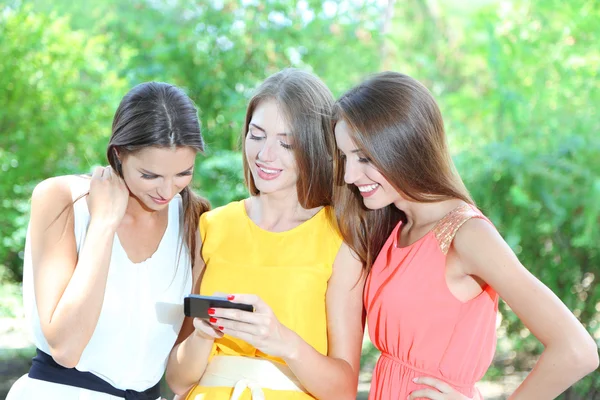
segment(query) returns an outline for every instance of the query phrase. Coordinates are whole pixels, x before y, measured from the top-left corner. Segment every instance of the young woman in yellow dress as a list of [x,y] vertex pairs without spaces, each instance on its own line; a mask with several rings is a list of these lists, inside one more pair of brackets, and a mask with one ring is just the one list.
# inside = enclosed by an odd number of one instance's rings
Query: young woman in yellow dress
[[231,301],[254,305],[255,312],[210,308],[211,320],[185,320],[180,336],[183,341],[173,349],[167,366],[167,381],[174,392],[191,400],[260,399],[355,399],[363,334],[362,313],[363,278],[360,264],[338,234],[330,207],[333,181],[332,160],[333,138],[331,116],[333,97],[323,82],[309,73],[294,69],[286,69],[269,77],[257,90],[248,106],[243,134],[243,157],[246,182],[251,194],[247,199],[229,204],[202,215],[200,222],[201,253],[197,260],[204,263],[195,268],[196,279],[195,293],[228,295]]

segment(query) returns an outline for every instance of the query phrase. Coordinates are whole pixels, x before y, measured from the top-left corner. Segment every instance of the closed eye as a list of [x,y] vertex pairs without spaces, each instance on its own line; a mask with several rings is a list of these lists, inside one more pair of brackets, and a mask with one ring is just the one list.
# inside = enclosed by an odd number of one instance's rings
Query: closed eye
[[251,129],[248,133],[249,138],[252,140],[260,140],[266,138],[263,136],[258,136],[254,134],[252,130]]
[[[155,179],[159,177],[158,175],[154,175],[142,173],[141,176],[142,179],[151,180]],[[185,171],[176,175],[180,177],[188,176],[192,175],[193,171]]]

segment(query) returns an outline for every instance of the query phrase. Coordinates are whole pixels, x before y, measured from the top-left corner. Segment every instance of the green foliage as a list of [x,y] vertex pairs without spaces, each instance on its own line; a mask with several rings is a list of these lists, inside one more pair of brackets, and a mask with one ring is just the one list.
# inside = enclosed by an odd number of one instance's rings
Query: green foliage
[[[526,267],[554,291],[597,338],[599,330],[600,278],[600,156],[599,121],[595,105],[600,103],[600,52],[596,46],[600,9],[593,0],[580,0],[568,2],[532,0],[523,2],[474,2],[468,10],[455,8],[456,4],[415,0],[398,8],[391,25],[390,41],[385,42],[394,56],[401,52],[405,57],[386,61],[391,67],[420,78],[434,93],[442,108],[452,148],[456,150],[457,167],[478,204],[493,221]],[[522,354],[538,354],[544,349],[503,302],[501,335],[507,335],[515,352]],[[574,388],[587,398],[600,389],[597,378],[589,377]]]
[[66,20],[55,15],[37,14],[29,7],[14,9],[3,7],[0,11],[0,84],[2,91],[0,98],[0,166],[2,173],[0,184],[3,211],[0,215],[0,264],[13,272],[13,279],[20,279],[20,264],[28,217],[28,199],[36,183],[50,176],[85,171],[93,164],[102,162],[105,143],[110,133],[109,121],[125,85],[103,56],[105,37],[70,31]]
[[[246,103],[254,88],[268,75],[289,65],[307,69],[319,74],[337,96],[367,74],[383,69],[399,70],[422,80],[439,101],[458,168],[476,200],[530,271],[548,285],[598,338],[600,301],[600,224],[600,123],[595,108],[600,102],[600,49],[598,43],[600,8],[595,0],[459,1],[408,0],[387,8],[382,2],[257,0],[184,1],[106,0],[91,2],[28,0],[17,6],[0,6],[0,155],[2,206],[0,217],[0,279],[19,281],[22,250],[28,216],[28,199],[34,185],[48,176],[87,171],[91,165],[102,163],[113,112],[129,87],[146,80],[166,81],[184,87],[199,107],[207,146],[206,156],[199,156],[195,186],[216,206],[245,197],[239,145]],[[502,304],[501,338],[515,353],[536,355],[543,349],[506,305]],[[575,388],[587,399],[600,389],[597,376],[588,378]],[[377,352],[367,346],[363,361],[369,365]],[[495,368],[488,376],[496,376],[502,372]]]
[[223,150],[216,153],[211,157],[201,162],[200,166],[198,170],[200,193],[210,199],[212,204],[216,206],[226,204],[232,201],[240,200],[248,197],[248,192],[243,183],[243,171],[241,153]]

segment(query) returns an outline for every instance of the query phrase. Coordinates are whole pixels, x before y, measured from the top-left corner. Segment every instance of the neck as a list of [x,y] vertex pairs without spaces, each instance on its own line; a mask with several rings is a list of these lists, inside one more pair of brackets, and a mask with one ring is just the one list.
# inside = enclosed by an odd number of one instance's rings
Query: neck
[[278,231],[289,230],[310,218],[318,212],[320,208],[310,209],[304,209],[299,203],[296,191],[283,193],[262,194],[249,198],[246,203],[246,208],[249,216],[255,224],[266,230],[273,231]]
[[159,210],[154,210],[147,207],[136,197],[135,197],[130,194],[127,206],[125,213],[125,217],[135,220],[148,219],[154,219],[159,217],[164,212],[169,209],[167,208]]
[[405,213],[407,220],[405,227],[407,228],[428,226],[429,225],[434,224],[440,220],[456,207],[466,204],[465,202],[459,199],[452,199],[436,202],[427,203],[423,202],[409,201],[404,199],[393,204],[399,209]]

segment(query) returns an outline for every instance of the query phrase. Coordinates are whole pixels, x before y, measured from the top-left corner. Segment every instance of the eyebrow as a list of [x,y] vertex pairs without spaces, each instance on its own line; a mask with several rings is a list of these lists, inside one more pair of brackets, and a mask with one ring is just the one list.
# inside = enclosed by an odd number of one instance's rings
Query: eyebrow
[[[265,133],[266,135],[266,130],[255,123],[251,122],[249,125],[254,127],[259,130]],[[281,133],[277,133],[277,136],[291,136],[290,134],[283,132]]]
[[[153,172],[140,168],[139,171],[145,174],[160,177],[162,176]],[[179,174],[185,173],[186,172],[190,172],[194,167],[194,165],[183,171],[178,173]]]

